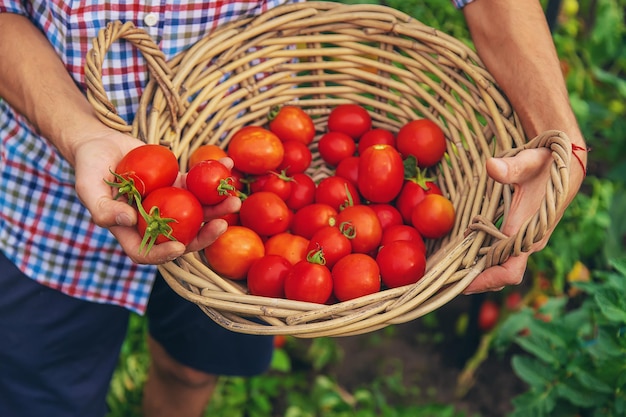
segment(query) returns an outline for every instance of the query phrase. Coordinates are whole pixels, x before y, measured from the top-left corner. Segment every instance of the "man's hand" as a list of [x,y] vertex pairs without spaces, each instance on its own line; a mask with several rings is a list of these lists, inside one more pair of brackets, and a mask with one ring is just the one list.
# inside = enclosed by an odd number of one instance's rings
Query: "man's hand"
[[[513,157],[489,159],[486,164],[487,172],[494,180],[504,184],[513,185],[514,193],[510,209],[506,220],[502,227],[502,232],[509,236],[517,233],[523,223],[537,211],[546,194],[546,188],[549,178],[552,159],[548,148],[526,149]],[[522,281],[526,267],[527,261],[530,254],[541,250],[545,247],[554,228],[553,226],[543,239],[533,245],[530,250],[515,257],[511,257],[502,264],[488,268],[479,275],[466,289],[463,293],[468,294],[487,291],[497,291],[508,285],[517,285]],[[557,221],[561,219],[565,209],[577,193],[582,180],[582,167],[572,158],[570,179],[570,185],[565,205],[557,214]]]
[[[142,237],[136,229],[137,211],[123,199],[117,200],[113,198],[116,193],[105,181],[114,181],[110,170],[114,169],[125,154],[134,148],[143,145],[141,141],[113,130],[104,129],[88,138],[81,140],[74,150],[76,181],[76,190],[79,197],[92,216],[97,225],[109,229],[119,242],[128,256],[136,263],[145,264],[161,264],[172,260],[187,252],[200,250],[214,242],[226,229],[228,223],[218,217],[240,210],[241,202],[238,197],[230,197],[221,203],[204,209],[205,223],[195,239],[186,247],[181,243],[173,241],[153,246],[149,252],[139,251]],[[175,185],[184,187],[184,175],[179,175]],[[232,160],[225,158],[220,161],[232,169]]]

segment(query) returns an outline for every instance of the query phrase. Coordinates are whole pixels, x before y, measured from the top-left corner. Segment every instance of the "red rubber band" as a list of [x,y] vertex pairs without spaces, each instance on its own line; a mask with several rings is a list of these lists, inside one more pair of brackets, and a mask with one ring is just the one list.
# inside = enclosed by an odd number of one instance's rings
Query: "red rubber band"
[[575,152],[578,151],[583,150],[581,151],[589,152],[591,148],[585,148],[580,146],[573,143],[572,144],[572,153],[579,163],[580,164],[583,171],[584,176],[586,176],[587,172],[586,168],[582,160]]

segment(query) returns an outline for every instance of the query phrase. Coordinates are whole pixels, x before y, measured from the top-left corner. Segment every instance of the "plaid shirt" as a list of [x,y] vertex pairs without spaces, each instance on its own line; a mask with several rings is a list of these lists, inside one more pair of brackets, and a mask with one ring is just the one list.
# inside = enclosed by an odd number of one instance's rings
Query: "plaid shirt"
[[[144,312],[157,268],[150,265],[137,265],[128,258],[110,232],[94,224],[89,213],[75,195],[73,170],[48,141],[36,134],[26,120],[0,99],[0,187],[2,194],[0,201],[0,243],[2,252],[25,274],[40,283],[59,290],[71,296],[96,302],[117,304],[139,313]],[[25,15],[45,34],[77,84],[84,90],[84,59],[91,46],[91,39],[112,20],[131,21],[137,26],[146,29],[169,59],[191,45],[217,26],[242,16],[257,15],[286,0],[193,0],[170,2],[135,1],[131,2],[90,0],[77,2],[57,0],[27,2],[0,0],[0,11]],[[116,42],[110,49],[103,75],[103,84],[120,115],[130,124],[147,76],[147,69],[139,52],[127,42]]]

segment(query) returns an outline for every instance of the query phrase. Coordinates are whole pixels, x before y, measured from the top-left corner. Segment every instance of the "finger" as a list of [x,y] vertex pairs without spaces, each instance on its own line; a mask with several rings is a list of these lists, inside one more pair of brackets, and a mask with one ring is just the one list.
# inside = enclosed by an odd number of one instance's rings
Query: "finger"
[[148,252],[141,245],[142,238],[135,227],[129,227],[115,226],[110,228],[111,232],[121,245],[127,255],[134,262],[138,264],[146,264],[159,265],[173,260],[185,253],[185,245],[179,242],[171,241],[152,246]]
[[115,226],[132,226],[136,224],[137,218],[137,211],[125,201],[112,199],[111,190],[105,183],[103,187],[95,185],[89,188],[82,187],[77,183],[76,188],[77,194],[84,205],[89,211],[95,224],[101,227],[108,228]]
[[469,286],[462,292],[467,295],[488,291],[498,291],[505,286],[517,285],[522,282],[524,275],[529,254],[524,253],[515,257],[510,257],[507,261],[500,265],[493,266],[488,268],[476,277]]
[[228,229],[228,223],[222,219],[214,219],[204,224],[197,236],[187,247],[187,252],[199,251],[210,245]]
[[203,211],[205,220],[209,220],[219,218],[231,213],[235,213],[239,211],[241,207],[242,202],[240,198],[234,196],[230,196],[220,203],[216,205],[208,206],[203,206]]
[[523,151],[512,157],[496,158],[491,158],[487,160],[486,167],[488,174],[495,180],[504,184],[516,184],[527,181],[531,178],[535,177],[541,173],[546,166],[546,162],[550,159],[550,152],[545,148],[537,148],[535,149],[528,149]]

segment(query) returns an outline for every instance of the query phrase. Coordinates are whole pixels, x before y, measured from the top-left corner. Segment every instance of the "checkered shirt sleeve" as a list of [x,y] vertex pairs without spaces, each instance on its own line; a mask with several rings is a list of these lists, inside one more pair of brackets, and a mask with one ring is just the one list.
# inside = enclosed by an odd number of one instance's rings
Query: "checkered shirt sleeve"
[[[75,180],[73,170],[48,140],[36,134],[29,122],[0,98],[0,189],[3,195],[0,201],[0,250],[29,277],[47,286],[58,289],[71,296],[96,302],[116,304],[141,314],[145,309],[156,271],[154,266],[134,264],[124,253],[109,231],[96,226],[76,195],[74,188]],[[116,1],[86,0],[78,2],[54,0],[16,1],[0,0],[0,13],[15,13],[25,16],[43,32],[77,85],[84,90],[84,62],[92,40],[107,23],[115,20],[130,21],[150,34],[168,58],[184,50],[219,25],[238,18],[257,15],[288,0],[242,0]],[[127,42],[117,42],[110,48],[102,76],[103,85],[121,117],[131,123],[147,77],[147,69],[141,54]]]

